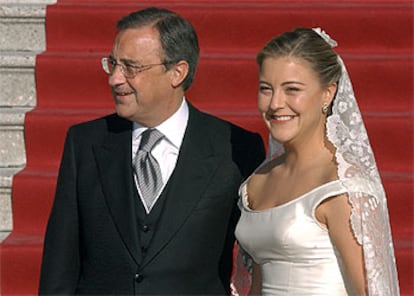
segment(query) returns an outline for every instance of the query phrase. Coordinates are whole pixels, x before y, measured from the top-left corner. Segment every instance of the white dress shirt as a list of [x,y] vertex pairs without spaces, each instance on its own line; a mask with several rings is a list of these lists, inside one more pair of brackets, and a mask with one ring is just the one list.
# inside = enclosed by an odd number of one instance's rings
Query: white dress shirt
[[[162,191],[167,183],[176,165],[179,152],[187,125],[189,114],[188,106],[185,98],[184,97],[180,108],[169,118],[154,128],[161,132],[165,137],[158,143],[154,147],[151,152],[152,156],[156,159],[160,167],[163,183]],[[134,159],[140,144],[142,133],[148,128],[140,125],[134,122],[133,124],[132,141],[132,159]],[[159,198],[159,195],[155,198],[153,203],[149,209],[143,200],[137,180],[136,176],[134,174],[135,183],[142,201],[147,213],[149,213],[151,209]]]

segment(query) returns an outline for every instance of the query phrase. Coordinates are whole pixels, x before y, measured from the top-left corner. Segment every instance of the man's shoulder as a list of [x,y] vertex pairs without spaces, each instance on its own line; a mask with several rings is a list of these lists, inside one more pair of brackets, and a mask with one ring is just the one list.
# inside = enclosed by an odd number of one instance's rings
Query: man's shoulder
[[123,118],[119,117],[116,113],[112,113],[101,117],[92,119],[87,121],[77,123],[70,126],[70,130],[80,130],[84,132],[87,130],[105,129],[112,129],[119,128],[117,129],[127,128],[131,128],[131,122]]
[[228,120],[223,118],[218,115],[216,115],[199,110],[193,107],[193,112],[198,120],[202,123],[205,128],[217,132],[221,130],[224,131],[229,131],[232,135],[242,137],[248,137],[253,135],[257,135],[257,133],[249,130]]
[[258,132],[254,132],[249,130],[229,121],[216,116],[204,113],[202,116],[204,120],[201,125],[206,135],[210,135],[210,137],[216,144],[219,149],[223,148],[223,151],[230,151],[232,156],[232,160],[236,163],[239,168],[243,178],[247,178],[263,160],[265,156],[265,147],[261,136]]
[[129,121],[120,117],[114,113],[97,118],[75,124],[69,127],[67,132],[67,136],[72,138],[76,138],[78,142],[91,143],[100,141],[105,138],[109,135],[114,135],[123,133],[132,130],[132,123]]

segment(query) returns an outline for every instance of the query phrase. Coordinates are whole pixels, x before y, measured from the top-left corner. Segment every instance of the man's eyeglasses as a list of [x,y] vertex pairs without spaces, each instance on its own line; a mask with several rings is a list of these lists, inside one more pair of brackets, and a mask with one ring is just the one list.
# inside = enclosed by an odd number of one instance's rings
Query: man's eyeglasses
[[140,72],[142,72],[156,66],[171,64],[173,62],[165,62],[156,64],[138,65],[134,65],[117,63],[116,60],[110,57],[105,57],[101,59],[101,61],[102,67],[106,74],[112,75],[117,65],[118,66],[119,66],[122,74],[127,78],[129,79],[133,78]]

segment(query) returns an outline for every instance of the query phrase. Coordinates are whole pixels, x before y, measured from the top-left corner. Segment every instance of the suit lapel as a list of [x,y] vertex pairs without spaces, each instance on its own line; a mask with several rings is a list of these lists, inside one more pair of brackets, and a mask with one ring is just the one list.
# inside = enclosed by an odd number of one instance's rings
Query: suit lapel
[[98,167],[105,199],[114,222],[122,239],[135,261],[139,263],[140,252],[137,231],[137,222],[135,214],[134,189],[134,185],[131,160],[131,123],[118,118],[118,120],[109,120],[108,124],[109,134],[102,145],[94,147],[94,151]]
[[142,265],[144,266],[150,262],[174,236],[191,213],[201,197],[204,190],[209,183],[210,177],[213,176],[219,164],[218,156],[214,152],[211,141],[208,136],[204,131],[205,126],[198,121],[199,112],[190,107],[190,116],[189,120],[175,169],[166,187],[166,193],[164,209],[160,217],[156,231]]

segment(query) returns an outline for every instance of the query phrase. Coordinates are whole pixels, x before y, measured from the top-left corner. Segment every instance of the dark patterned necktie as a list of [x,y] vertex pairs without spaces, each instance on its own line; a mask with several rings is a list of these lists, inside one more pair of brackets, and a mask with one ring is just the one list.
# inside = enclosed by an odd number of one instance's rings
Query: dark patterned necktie
[[155,145],[165,136],[156,129],[147,129],[142,135],[140,145],[135,158],[134,165],[140,191],[148,209],[151,209],[154,200],[161,189],[163,184],[162,177],[159,165],[155,158],[151,155],[151,151]]

